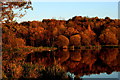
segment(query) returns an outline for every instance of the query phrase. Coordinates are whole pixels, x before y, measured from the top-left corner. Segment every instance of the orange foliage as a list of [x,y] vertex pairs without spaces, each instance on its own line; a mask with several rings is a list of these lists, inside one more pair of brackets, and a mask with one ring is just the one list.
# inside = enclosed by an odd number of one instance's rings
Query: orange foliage
[[[3,42],[4,44],[8,44],[8,42],[12,44],[15,40],[17,37],[17,41],[21,41],[21,43],[24,44],[22,42],[26,42],[26,45],[33,46],[51,46],[60,45],[64,46],[63,44],[65,43],[66,46],[71,45],[77,46],[82,45],[88,46],[91,45],[116,45],[120,44],[120,38],[119,34],[120,30],[118,26],[120,26],[119,24],[119,20],[115,19],[116,20],[113,20],[108,17],[107,17],[104,19],[100,19],[97,17],[92,18],[77,16],[76,16],[67,21],[63,20],[49,19],[44,19],[42,22],[38,21],[33,21],[23,22],[19,24],[14,22],[5,24],[7,23],[2,24],[3,36]],[[19,38],[23,39],[26,41],[19,40]],[[65,37],[61,37],[61,40],[60,37],[61,35]],[[70,43],[69,45],[69,41],[70,39]],[[58,38],[58,42],[57,40]],[[65,40],[67,41],[64,41]]]

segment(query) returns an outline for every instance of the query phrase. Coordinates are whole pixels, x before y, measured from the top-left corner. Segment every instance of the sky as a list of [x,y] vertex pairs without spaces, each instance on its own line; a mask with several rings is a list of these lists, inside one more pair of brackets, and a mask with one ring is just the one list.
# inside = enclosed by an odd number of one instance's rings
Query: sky
[[74,2],[68,1],[70,2],[59,2],[55,1],[57,2],[51,1],[52,2],[47,2],[47,0],[43,1],[45,2],[40,1],[36,2],[38,1],[32,1],[33,10],[27,10],[27,14],[23,17],[21,18],[17,18],[18,23],[19,22],[28,21],[34,21],[34,20],[38,21],[42,21],[44,19],[62,19],[67,20],[75,16],[81,16],[96,17],[96,16],[100,18],[105,18],[107,16],[111,18],[112,19],[118,19],[118,2],[111,2],[113,1],[107,2],[80,2],[78,1]]

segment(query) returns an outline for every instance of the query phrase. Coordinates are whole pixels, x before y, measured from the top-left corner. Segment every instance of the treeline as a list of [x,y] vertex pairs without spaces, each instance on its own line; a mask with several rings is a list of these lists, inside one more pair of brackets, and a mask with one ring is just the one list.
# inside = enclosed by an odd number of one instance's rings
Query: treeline
[[97,17],[92,18],[86,17],[76,16],[66,21],[65,20],[47,19],[43,19],[43,21],[31,21],[19,23],[15,22],[7,23],[2,24],[2,32],[3,46],[6,47],[14,47],[29,46],[33,46],[37,47],[42,46],[57,47],[74,46],[76,47],[85,46],[98,45],[96,46],[103,45],[119,45],[120,43],[120,23],[118,19],[110,19],[109,17],[105,17],[105,19],[101,19]]

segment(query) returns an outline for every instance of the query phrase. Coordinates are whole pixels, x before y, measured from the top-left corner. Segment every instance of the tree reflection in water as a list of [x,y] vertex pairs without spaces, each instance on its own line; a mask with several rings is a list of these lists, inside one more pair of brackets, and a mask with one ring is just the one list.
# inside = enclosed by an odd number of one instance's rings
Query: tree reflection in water
[[26,62],[31,62],[35,64],[36,63],[37,63],[47,66],[51,65],[56,64],[60,65],[65,68],[66,72],[70,72],[76,74],[74,75],[80,76],[94,74],[99,74],[105,72],[108,74],[110,74],[114,71],[115,71],[119,72],[120,70],[120,56],[119,49],[117,48],[103,48],[105,49],[97,50],[82,50],[78,49],[73,51],[67,50],[60,50],[49,52],[36,52],[29,54],[26,60]]

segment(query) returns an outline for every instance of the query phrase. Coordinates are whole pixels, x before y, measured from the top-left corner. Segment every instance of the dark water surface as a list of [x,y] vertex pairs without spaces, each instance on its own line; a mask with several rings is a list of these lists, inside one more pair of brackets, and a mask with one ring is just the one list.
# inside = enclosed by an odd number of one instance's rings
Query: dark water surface
[[29,54],[28,55],[26,59],[26,62],[38,63],[43,65],[48,66],[54,64],[58,64],[65,68],[66,72],[75,73],[73,74],[81,76],[81,78],[118,78],[120,75],[119,76],[120,68],[120,49],[116,48],[103,48],[105,49],[97,50],[82,50],[78,49],[73,51],[69,50],[60,50],[49,52],[36,52]]

